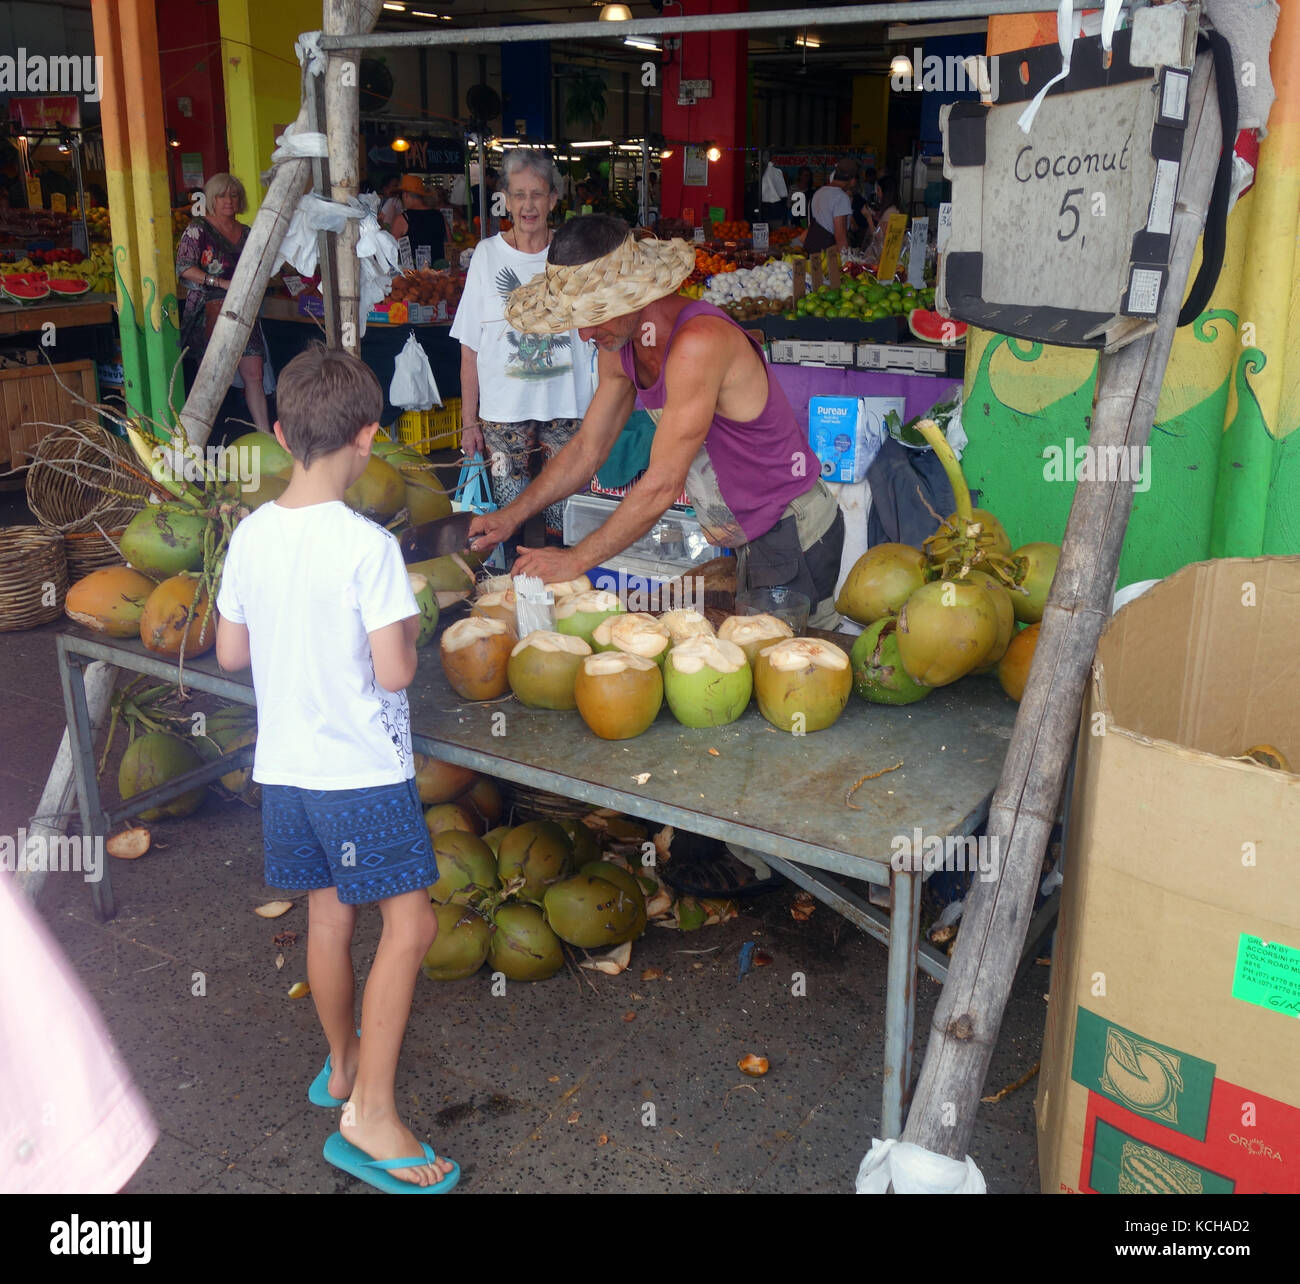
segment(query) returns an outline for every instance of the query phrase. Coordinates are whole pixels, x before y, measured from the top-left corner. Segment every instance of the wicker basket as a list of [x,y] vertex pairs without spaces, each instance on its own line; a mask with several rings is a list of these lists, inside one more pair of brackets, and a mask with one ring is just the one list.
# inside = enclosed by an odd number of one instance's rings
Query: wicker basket
[[512,823],[516,825],[533,820],[547,820],[580,819],[593,810],[592,804],[518,784],[511,784]]
[[145,502],[150,486],[140,471],[128,443],[88,419],[57,429],[41,440],[33,451],[26,481],[28,506],[43,526],[65,533],[83,532],[100,534],[121,530]]
[[125,528],[101,533],[97,530],[87,531],[72,531],[64,534],[64,544],[67,561],[69,584],[74,584],[95,570],[125,564],[125,560],[120,550],[120,544]]
[[66,561],[61,533],[39,526],[17,526],[0,529],[0,631],[12,631],[32,628],[57,618],[62,614],[68,583]]

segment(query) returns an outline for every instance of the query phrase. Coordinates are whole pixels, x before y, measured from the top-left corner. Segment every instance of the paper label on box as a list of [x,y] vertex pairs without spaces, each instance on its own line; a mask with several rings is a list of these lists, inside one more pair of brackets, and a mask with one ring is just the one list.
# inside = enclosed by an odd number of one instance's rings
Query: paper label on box
[[1215,1073],[1215,1065],[1174,1048],[1159,1044],[1112,1023],[1081,1006],[1078,1011],[1071,1077],[1091,1092],[1101,1094],[1130,1111],[1198,1140],[1204,1140]]
[[1166,236],[1171,232],[1175,197],[1180,166],[1177,160],[1158,160],[1147,222],[1147,231]]
[[1153,270],[1134,268],[1131,273],[1128,304],[1130,312],[1135,315],[1155,315],[1159,301],[1161,273]]
[[1300,1017],[1300,950],[1279,942],[1265,942],[1258,937],[1242,934],[1239,939],[1232,989],[1233,997],[1292,1018]]

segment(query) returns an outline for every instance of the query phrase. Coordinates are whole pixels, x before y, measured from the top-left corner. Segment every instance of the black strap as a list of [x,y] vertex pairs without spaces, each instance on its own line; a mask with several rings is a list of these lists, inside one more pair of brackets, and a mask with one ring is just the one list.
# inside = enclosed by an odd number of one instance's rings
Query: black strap
[[1198,38],[1198,51],[1208,46],[1213,56],[1215,85],[1218,99],[1222,141],[1219,161],[1203,233],[1201,263],[1195,280],[1179,314],[1177,326],[1187,326],[1202,313],[1208,304],[1221,272],[1226,242],[1226,222],[1228,213],[1238,115],[1237,87],[1229,42],[1217,32],[1209,29]]

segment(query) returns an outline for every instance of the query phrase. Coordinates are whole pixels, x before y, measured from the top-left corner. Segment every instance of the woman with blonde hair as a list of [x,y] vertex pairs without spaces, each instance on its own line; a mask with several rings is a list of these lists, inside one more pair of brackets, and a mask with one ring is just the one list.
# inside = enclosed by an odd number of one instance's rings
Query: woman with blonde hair
[[[247,209],[245,190],[239,179],[225,172],[211,177],[203,190],[202,212],[197,214],[181,237],[176,260],[177,278],[188,286],[181,321],[181,342],[190,359],[200,364],[250,229],[236,218]],[[267,350],[260,324],[254,324],[237,368],[250,414],[258,429],[272,432],[264,384]]]

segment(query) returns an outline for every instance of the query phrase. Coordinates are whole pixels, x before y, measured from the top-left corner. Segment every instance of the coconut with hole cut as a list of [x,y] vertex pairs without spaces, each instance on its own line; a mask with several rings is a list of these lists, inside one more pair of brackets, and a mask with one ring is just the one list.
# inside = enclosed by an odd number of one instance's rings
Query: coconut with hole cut
[[714,628],[702,614],[692,609],[683,608],[667,612],[659,617],[662,624],[668,629],[671,640],[674,646],[691,637],[700,636],[712,637],[716,634]]
[[557,599],[554,610],[556,631],[582,638],[589,646],[593,646],[593,635],[596,628],[609,616],[625,613],[625,609],[616,594],[605,590],[594,590],[573,594]]
[[554,600],[558,602],[561,598],[568,597],[593,591],[590,579],[584,575],[572,580],[547,583],[544,587],[552,592]]
[[799,734],[825,729],[833,724],[842,713],[852,689],[853,676],[849,656],[833,643],[809,638],[791,638],[767,647],[760,652],[754,667],[755,690],[760,711],[769,722],[781,729]]
[[449,683],[459,696],[468,700],[488,700],[498,698],[509,689],[507,667],[511,652],[516,640],[513,631],[501,621],[483,617],[472,617],[456,622],[447,628],[439,642],[443,669]]
[[663,676],[657,664],[643,657],[615,651],[597,654],[583,659],[575,681],[575,693],[578,711],[590,729],[601,738],[609,740],[627,739],[640,735],[655,721],[663,702]]
[[615,650],[653,660],[661,669],[672,642],[667,627],[655,616],[637,612],[608,617],[593,634],[593,644],[596,650]]
[[592,654],[591,649],[581,637],[556,632],[539,630],[529,634],[513,646],[507,666],[507,676],[510,687],[520,702],[531,708],[555,710],[568,710],[577,708],[574,687],[577,672],[584,658]]
[[760,651],[766,647],[794,635],[788,623],[771,614],[731,615],[720,624],[717,637],[731,642],[740,647],[745,654],[752,668]]
[[670,650],[664,666],[665,697],[674,716],[683,725],[696,728],[726,725],[736,720],[747,707],[753,688],[753,678],[748,660],[739,645],[723,639],[698,635],[687,639]]
[[517,634],[518,630],[517,609],[517,598],[514,590],[508,588],[504,590],[480,594],[473,600],[471,607],[472,615],[500,620]]

